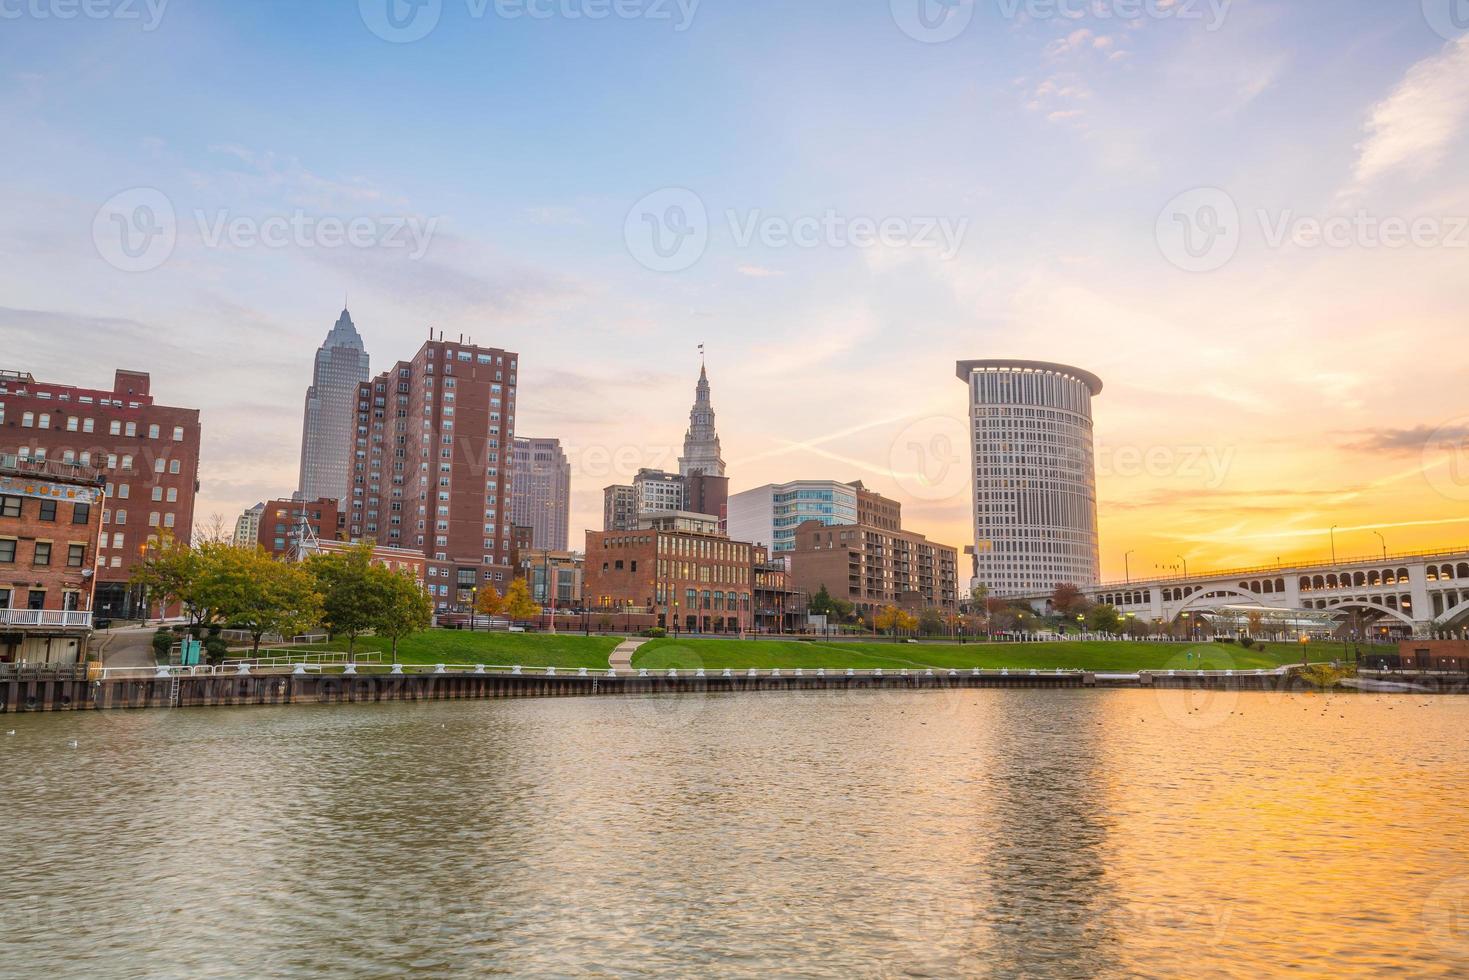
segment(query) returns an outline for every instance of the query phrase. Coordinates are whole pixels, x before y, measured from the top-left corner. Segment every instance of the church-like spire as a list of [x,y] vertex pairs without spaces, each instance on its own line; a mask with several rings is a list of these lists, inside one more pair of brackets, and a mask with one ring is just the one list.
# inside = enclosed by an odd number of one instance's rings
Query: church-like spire
[[700,345],[701,368],[695,394],[695,400],[690,412],[690,424],[685,437],[683,454],[679,459],[680,473],[685,476],[700,472],[716,476],[725,476],[725,468],[715,424],[715,414],[712,408],[707,370],[703,362],[703,345]]

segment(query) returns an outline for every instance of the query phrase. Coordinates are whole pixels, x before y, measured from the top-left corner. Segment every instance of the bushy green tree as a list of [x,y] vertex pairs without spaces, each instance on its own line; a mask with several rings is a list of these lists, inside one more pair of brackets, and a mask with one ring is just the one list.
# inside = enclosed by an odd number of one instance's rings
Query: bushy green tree
[[433,606],[427,593],[406,570],[395,572],[383,566],[373,566],[369,572],[372,587],[380,602],[372,623],[374,631],[379,635],[390,639],[393,664],[397,662],[399,640],[427,628],[432,622]]

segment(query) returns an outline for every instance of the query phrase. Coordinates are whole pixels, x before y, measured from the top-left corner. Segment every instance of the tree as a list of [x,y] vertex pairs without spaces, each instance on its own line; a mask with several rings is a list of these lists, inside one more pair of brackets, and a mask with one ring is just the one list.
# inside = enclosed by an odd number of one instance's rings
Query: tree
[[203,622],[204,612],[195,601],[194,590],[200,574],[202,549],[197,551],[178,541],[166,532],[162,538],[145,550],[143,559],[130,578],[130,584],[143,587],[149,597],[166,605],[176,602],[182,604],[192,623]]
[[415,632],[428,628],[432,621],[433,609],[432,601],[424,590],[406,570],[394,572],[383,566],[373,566],[370,571],[371,584],[381,601],[371,625],[377,635],[391,639],[392,661],[397,664],[398,642]]
[[1121,618],[1117,610],[1112,605],[1098,605],[1091,608],[1087,616],[1088,628],[1095,632],[1114,634],[1121,633]]
[[880,631],[891,631],[895,643],[900,632],[906,630],[910,631],[918,627],[918,620],[914,617],[896,606],[888,605],[879,610],[876,614],[873,622],[874,628]]
[[312,556],[305,563],[305,567],[314,579],[322,600],[323,614],[322,620],[332,636],[347,636],[349,656],[355,652],[355,637],[374,626],[381,617],[381,611],[387,598],[382,588],[383,582],[372,574],[372,544],[365,542],[344,552],[321,553]]
[[1084,607],[1087,601],[1078,586],[1068,582],[1058,583],[1055,588],[1051,600],[1052,607],[1058,615],[1074,620],[1077,615],[1085,612]]
[[932,606],[924,608],[915,622],[921,634],[931,636],[943,633],[946,625],[944,615],[938,608]]
[[505,609],[505,599],[495,587],[487,584],[479,593],[476,600],[476,612],[491,617],[502,615]]
[[824,582],[808,602],[808,612],[813,615],[833,616],[836,611],[836,605]]
[[202,566],[195,588],[196,599],[215,616],[248,632],[252,638],[252,653],[257,653],[262,635],[273,631],[285,637],[303,631],[318,623],[322,610],[322,598],[311,575],[299,565],[277,561],[261,550],[216,546]]
[[517,578],[512,581],[505,598],[507,615],[513,620],[524,621],[533,619],[540,614],[540,607],[531,596],[527,582],[524,578]]
[[975,583],[971,586],[969,604],[971,612],[982,612],[985,608],[989,595],[990,590],[988,586],[982,583]]

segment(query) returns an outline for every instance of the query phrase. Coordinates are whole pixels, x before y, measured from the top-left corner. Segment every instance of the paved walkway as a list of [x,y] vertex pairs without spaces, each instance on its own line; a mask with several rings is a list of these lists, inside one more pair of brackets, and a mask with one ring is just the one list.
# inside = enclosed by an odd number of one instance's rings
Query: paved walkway
[[125,627],[117,629],[93,632],[90,648],[93,656],[109,667],[153,667],[156,661],[151,644],[156,627]]
[[620,673],[626,671],[631,672],[631,659],[634,653],[647,640],[630,638],[621,642],[609,655],[609,666]]

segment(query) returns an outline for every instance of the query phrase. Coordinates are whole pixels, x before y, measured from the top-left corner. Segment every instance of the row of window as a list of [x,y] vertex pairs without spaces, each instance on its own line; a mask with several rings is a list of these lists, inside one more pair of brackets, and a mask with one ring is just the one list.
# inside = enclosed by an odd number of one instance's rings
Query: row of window
[[[45,567],[53,564],[54,542],[39,540],[34,542],[31,562],[32,566]],[[12,538],[0,537],[0,564],[15,564],[18,556],[18,539]],[[81,568],[85,562],[86,548],[85,543],[67,543],[66,562],[67,567]]]
[[[48,412],[38,412],[26,411],[21,414],[20,424],[22,428],[52,429],[52,415]],[[75,416],[65,416],[64,429],[69,432],[93,433],[96,429],[95,419]],[[109,421],[108,434],[115,436],[138,437],[138,422],[132,421],[114,420]],[[162,431],[160,425],[155,422],[146,427],[146,437],[152,439],[161,439]],[[175,425],[172,429],[172,441],[183,441],[185,432],[184,427]],[[4,404],[0,402],[0,422],[4,422]],[[62,417],[59,413],[56,418],[59,424]]]
[[[27,498],[10,495],[0,496],[0,517],[17,518],[24,516]],[[49,499],[37,499],[37,520],[52,522],[57,521],[60,501]],[[71,524],[86,525],[90,518],[90,503],[72,503]]]

